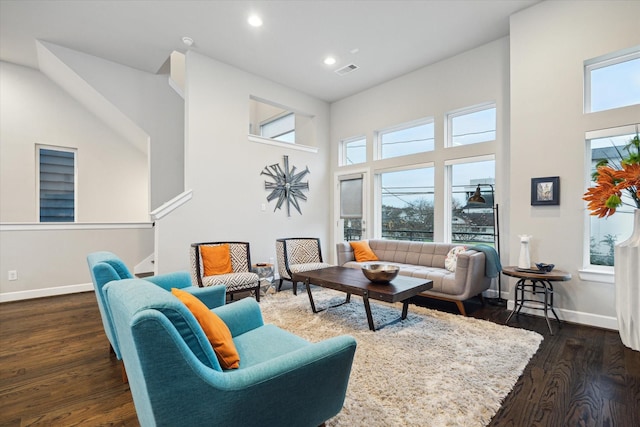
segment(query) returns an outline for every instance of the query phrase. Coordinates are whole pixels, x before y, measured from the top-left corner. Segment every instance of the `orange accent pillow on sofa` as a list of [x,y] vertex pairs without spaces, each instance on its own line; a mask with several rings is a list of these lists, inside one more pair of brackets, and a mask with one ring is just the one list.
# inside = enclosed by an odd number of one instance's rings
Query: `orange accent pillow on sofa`
[[173,287],[170,292],[175,296],[190,310],[204,331],[212,346],[220,364],[223,369],[238,369],[240,358],[232,338],[230,330],[221,318],[213,312],[201,301],[196,297],[189,293]]
[[374,261],[378,261],[379,259],[370,247],[367,241],[358,241],[356,242],[349,242],[351,247],[354,252],[355,260],[358,262]]
[[233,273],[229,244],[220,244],[222,245],[210,246],[205,246],[207,245],[200,246],[200,251],[202,259],[204,272],[204,276],[210,276],[224,274]]

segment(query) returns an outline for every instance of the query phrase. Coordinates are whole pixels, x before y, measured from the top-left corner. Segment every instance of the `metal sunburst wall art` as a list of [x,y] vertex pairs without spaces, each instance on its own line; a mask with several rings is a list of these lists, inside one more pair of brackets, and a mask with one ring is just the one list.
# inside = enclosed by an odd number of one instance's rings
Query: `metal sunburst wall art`
[[289,168],[288,156],[284,156],[284,170],[277,164],[266,166],[261,173],[261,175],[266,175],[274,181],[272,182],[265,181],[265,190],[271,190],[271,192],[267,197],[267,201],[278,199],[274,210],[281,209],[282,205],[286,202],[287,216],[291,217],[290,207],[293,206],[301,215],[302,213],[299,204],[299,200],[308,200],[302,192],[309,189],[308,181],[302,183],[302,179],[310,172],[307,166],[303,171],[296,173],[296,167]]

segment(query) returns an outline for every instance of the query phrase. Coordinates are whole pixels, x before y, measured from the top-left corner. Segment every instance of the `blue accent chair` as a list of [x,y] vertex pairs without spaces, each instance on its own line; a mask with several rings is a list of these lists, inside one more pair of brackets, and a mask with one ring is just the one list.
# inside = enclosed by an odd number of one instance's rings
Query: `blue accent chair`
[[106,299],[115,325],[134,403],[141,426],[195,427],[200,426],[250,427],[255,426],[317,426],[339,413],[343,405],[356,346],[355,338],[342,335],[314,344],[271,324],[264,324],[259,304],[251,297],[226,305],[208,305],[229,327],[240,358],[240,369],[222,370],[204,332],[188,308],[174,295],[140,279],[127,279],[109,283],[105,288]]
[[[113,325],[112,319],[105,302],[103,289],[106,284],[114,280],[130,279],[134,277],[130,272],[122,260],[112,253],[105,251],[91,253],[87,257],[87,261],[89,266],[104,329],[113,351],[117,358],[121,361],[121,354]],[[201,292],[197,286],[192,286],[191,277],[189,271],[184,271],[148,277],[144,279],[162,288],[169,291],[172,287],[184,289],[194,294]],[[220,297],[218,293],[222,292],[222,301],[224,301],[224,286],[220,286],[216,291],[207,296],[216,300],[217,302]]]

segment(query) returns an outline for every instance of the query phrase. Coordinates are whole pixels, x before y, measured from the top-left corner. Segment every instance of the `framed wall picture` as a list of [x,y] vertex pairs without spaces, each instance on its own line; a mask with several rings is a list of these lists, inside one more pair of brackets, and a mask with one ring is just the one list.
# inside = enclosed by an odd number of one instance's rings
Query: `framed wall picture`
[[559,205],[560,188],[559,183],[559,176],[554,177],[532,178],[531,181],[531,206],[540,205]]

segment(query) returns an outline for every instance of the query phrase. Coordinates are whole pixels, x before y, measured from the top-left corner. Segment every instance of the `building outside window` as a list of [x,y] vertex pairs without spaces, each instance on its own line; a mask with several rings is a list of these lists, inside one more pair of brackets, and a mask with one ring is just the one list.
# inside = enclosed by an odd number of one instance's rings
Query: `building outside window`
[[38,160],[39,206],[39,222],[75,222],[76,216],[76,151],[72,149],[38,146]]

